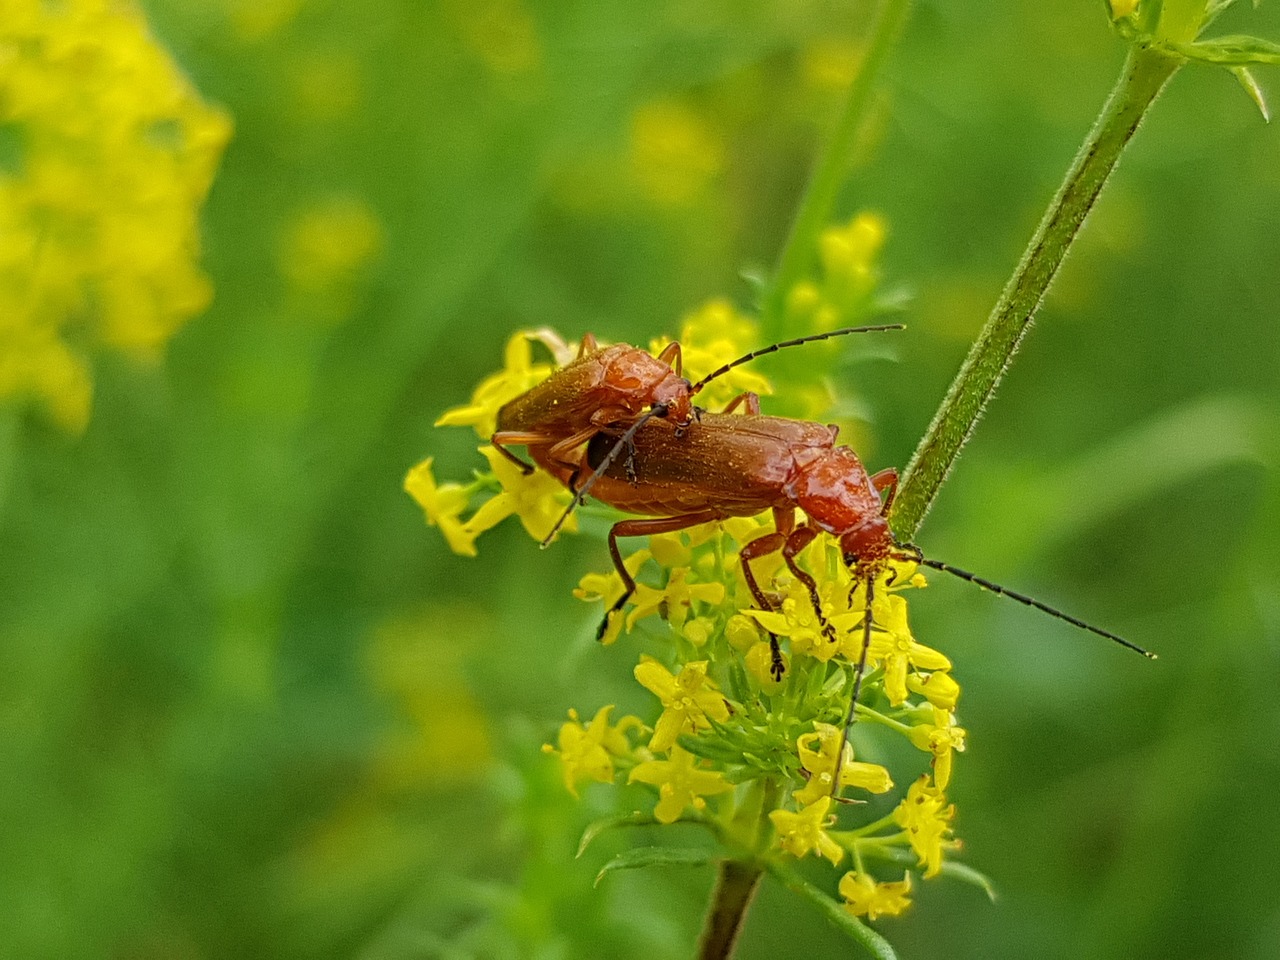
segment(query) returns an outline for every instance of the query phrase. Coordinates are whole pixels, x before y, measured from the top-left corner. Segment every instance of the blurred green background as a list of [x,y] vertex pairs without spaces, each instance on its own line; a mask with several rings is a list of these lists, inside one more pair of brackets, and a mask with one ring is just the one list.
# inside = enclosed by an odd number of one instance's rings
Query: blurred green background
[[[406,469],[430,453],[443,480],[480,466],[472,434],[431,425],[497,365],[512,330],[542,325],[645,344],[711,295],[751,305],[740,271],[773,262],[820,136],[836,110],[868,4],[814,0],[756,2],[156,0],[145,5],[156,34],[204,95],[234,116],[235,131],[204,211],[204,265],[215,287],[213,306],[175,335],[160,367],[99,354],[92,419],[81,437],[10,409],[0,445],[0,955],[25,958],[402,957],[688,957],[712,880],[709,870],[592,877],[622,836],[571,860],[580,826],[613,802],[599,786],[575,804],[540,748],[570,707],[646,709],[625,643],[603,651],[590,640],[597,614],[569,596],[580,575],[607,563],[600,537],[566,538],[544,553],[511,521],[481,540],[478,560],[454,558],[400,487]],[[1280,397],[1280,139],[1225,72],[1186,68],[1121,163],[1021,354],[919,537],[928,553],[1036,595],[1159,651],[1155,664],[960,583],[938,582],[912,605],[917,636],[953,657],[970,741],[952,783],[965,860],[995,879],[998,903],[954,882],[923,885],[911,914],[878,925],[905,957],[1273,957],[1280,954],[1280,854],[1275,786],[1280,776],[1280,489],[1276,475]],[[872,467],[904,464],[1114,79],[1124,54],[1098,2],[1000,3],[919,2],[890,64],[838,212],[874,209],[887,219],[886,282],[915,294],[893,353],[859,344],[840,390],[867,414],[858,448]],[[853,956],[854,948],[807,907],[767,883],[744,934],[740,958]],[[1274,4],[1253,16],[1243,4],[1226,27],[1280,37]]]

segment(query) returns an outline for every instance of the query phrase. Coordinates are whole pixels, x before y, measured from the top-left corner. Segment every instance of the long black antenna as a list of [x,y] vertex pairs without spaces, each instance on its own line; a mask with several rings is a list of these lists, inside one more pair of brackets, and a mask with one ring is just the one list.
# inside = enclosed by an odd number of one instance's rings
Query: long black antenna
[[541,548],[546,548],[560,528],[577,507],[582,504],[591,488],[619,456],[622,450],[630,445],[639,429],[650,419],[656,416],[665,416],[668,411],[666,404],[655,404],[652,408],[639,417],[617,440],[600,463],[581,486],[573,491],[574,496],[551,530],[540,543]]
[[689,392],[690,395],[698,393],[704,386],[735,368],[762,356],[790,347],[856,333],[901,330],[906,329],[904,324],[887,324],[883,325],[843,328],[819,334],[782,341],[749,353],[721,367],[692,385]]
[[979,576],[946,563],[920,556],[912,558],[918,563],[927,567],[951,574],[993,592],[1039,610],[1079,628],[1113,641],[1152,660],[1158,659],[1157,655],[1117,635],[1089,624],[1033,598],[1006,588]]

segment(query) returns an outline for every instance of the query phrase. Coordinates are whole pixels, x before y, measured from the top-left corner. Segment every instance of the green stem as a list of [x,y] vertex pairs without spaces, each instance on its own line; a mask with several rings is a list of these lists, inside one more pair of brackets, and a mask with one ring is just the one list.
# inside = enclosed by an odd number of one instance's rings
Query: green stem
[[728,960],[732,955],[744,922],[747,910],[763,877],[763,868],[756,863],[737,860],[721,861],[711,909],[708,914],[698,954],[699,960]]
[[1016,351],[1059,268],[1116,163],[1160,91],[1184,61],[1152,48],[1132,47],[1120,77],[1015,270],[951,386],[948,393],[906,469],[890,515],[894,534],[903,542],[912,540],[958,455]]
[[[700,960],[726,960],[731,956],[764,869],[756,857],[743,857],[737,859],[722,861],[708,911],[698,954]],[[733,817],[731,827],[736,843],[761,855],[772,839],[772,829],[768,814],[777,806],[778,784],[772,777],[752,784],[752,789]]]
[[805,275],[812,265],[820,232],[827,225],[845,175],[847,165],[873,93],[875,79],[907,15],[911,0],[881,0],[868,32],[867,45],[834,132],[820,154],[814,173],[799,207],[780,256],[777,268],[765,295],[761,312],[761,329],[765,340],[771,342],[785,337],[785,306],[788,293]]

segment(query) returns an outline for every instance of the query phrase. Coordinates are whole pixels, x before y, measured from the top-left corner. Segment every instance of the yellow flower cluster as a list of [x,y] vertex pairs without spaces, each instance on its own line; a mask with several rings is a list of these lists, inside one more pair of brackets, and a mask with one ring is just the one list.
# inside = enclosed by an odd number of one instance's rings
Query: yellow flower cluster
[[227,114],[206,104],[149,32],[143,15],[133,3],[104,0],[2,0],[0,18],[0,400],[36,401],[62,428],[83,429],[92,407],[92,352],[106,348],[153,360],[176,330],[210,303],[211,285],[198,266],[198,215],[232,128]]
[[[754,560],[752,570],[774,602],[760,610],[745,581],[739,557],[743,546],[772,529],[767,519],[739,518],[649,537],[648,544],[622,558],[637,587],[627,606],[610,615],[602,636],[610,644],[626,633],[644,632],[665,654],[641,657],[633,676],[655,699],[655,716],[646,724],[632,716],[611,724],[611,707],[603,708],[585,725],[573,711],[548,752],[559,756],[566,785],[574,794],[587,781],[646,785],[656,792],[652,818],[663,825],[681,820],[707,826],[729,846],[767,862],[818,855],[837,865],[850,858],[854,866],[837,884],[848,912],[873,919],[899,913],[910,904],[911,875],[882,880],[875,874],[909,851],[929,879],[958,845],[951,833],[955,810],[944,794],[966,740],[955,713],[960,691],[949,658],[915,639],[908,620],[907,591],[926,586],[913,561],[892,559],[862,570],[846,566],[836,540],[820,535],[795,559],[814,581],[812,588],[791,573],[778,552]],[[457,552],[474,553],[476,535],[501,517],[517,512],[536,538],[565,502],[566,493],[538,474],[527,476],[492,448],[484,448],[492,470],[469,485],[435,483],[426,460],[405,483]],[[532,362],[529,341],[542,338],[560,364],[571,353],[558,338],[526,332],[510,342],[505,370],[481,383],[469,405],[449,411],[439,423],[473,426],[483,438],[492,433],[498,407],[549,375],[551,366]],[[681,337],[686,375],[694,378],[744,354],[755,343],[755,323],[722,301],[713,301],[687,318]],[[879,243],[876,224],[857,219],[827,237],[828,275],[859,279],[851,264],[865,261]],[[583,576],[575,596],[611,608],[624,589],[617,570]],[[894,774],[880,760],[893,755],[891,737],[915,747],[919,760]],[[721,402],[745,389],[766,393],[770,384],[752,372],[726,382]],[[857,663],[866,662],[853,730],[845,729]],[[498,485],[502,491],[464,521],[473,494]],[[911,784],[894,802],[895,778]],[[786,671],[775,676],[778,652]]]
[[887,232],[885,223],[879,215],[869,212],[860,212],[845,225],[826,228],[819,238],[820,280],[799,282],[788,293],[786,308],[789,325],[795,329],[818,332],[833,329],[864,313],[879,281],[879,257]]

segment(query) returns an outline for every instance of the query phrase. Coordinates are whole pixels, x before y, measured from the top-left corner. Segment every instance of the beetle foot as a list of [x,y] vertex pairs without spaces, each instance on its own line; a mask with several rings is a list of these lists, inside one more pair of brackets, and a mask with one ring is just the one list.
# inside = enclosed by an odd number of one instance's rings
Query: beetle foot
[[770,651],[771,657],[770,670],[770,674],[775,682],[780,681],[785,673],[786,667],[782,655],[777,637],[771,633],[770,636]]

